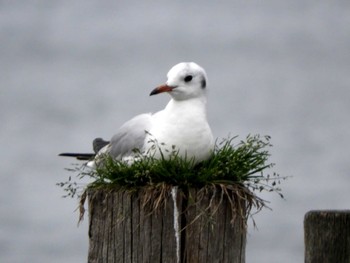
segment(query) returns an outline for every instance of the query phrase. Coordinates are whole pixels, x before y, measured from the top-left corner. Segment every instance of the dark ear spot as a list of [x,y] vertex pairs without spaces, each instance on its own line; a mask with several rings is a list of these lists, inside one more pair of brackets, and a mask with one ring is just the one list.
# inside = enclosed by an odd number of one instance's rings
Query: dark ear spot
[[204,77],[201,81],[201,85],[202,89],[206,88],[206,81]]

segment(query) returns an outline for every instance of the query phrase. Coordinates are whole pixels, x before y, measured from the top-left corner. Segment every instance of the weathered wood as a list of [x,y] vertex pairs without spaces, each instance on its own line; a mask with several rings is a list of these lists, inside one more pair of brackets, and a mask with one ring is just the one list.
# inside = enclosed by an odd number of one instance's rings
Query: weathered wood
[[327,263],[346,263],[350,262],[350,210],[342,210],[338,211],[332,210],[326,210],[322,211],[311,211],[306,214],[304,220],[304,230],[305,252],[305,263],[320,263],[318,262]]
[[220,190],[215,193],[211,192],[206,192],[196,189],[191,189],[189,194],[194,200],[189,200],[186,213],[186,220],[187,224],[186,231],[186,244],[185,249],[187,262],[237,262],[244,263],[245,258],[246,232],[244,228],[244,222],[238,217],[231,224],[232,216],[229,201],[225,195]]
[[[191,189],[185,193],[179,190],[176,199],[179,217],[174,219],[174,201],[170,192],[164,195],[160,204],[145,201],[150,196],[143,190],[131,192],[121,188],[110,190],[96,189],[88,191],[89,207],[89,239],[90,243],[88,259],[89,263],[133,262],[148,263],[159,262],[170,263],[177,262],[181,263],[222,262],[245,263],[246,229],[242,226],[244,222],[238,217],[231,223],[232,216],[229,201],[221,191],[206,191],[195,189]],[[178,220],[179,226],[179,242],[176,241],[176,233],[174,227],[174,220]]]

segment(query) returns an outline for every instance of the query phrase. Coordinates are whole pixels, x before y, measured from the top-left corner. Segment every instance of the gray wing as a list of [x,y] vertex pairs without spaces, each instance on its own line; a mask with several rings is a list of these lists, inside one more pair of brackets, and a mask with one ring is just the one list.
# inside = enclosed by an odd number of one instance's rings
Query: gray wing
[[133,151],[136,149],[142,150],[145,142],[146,135],[146,131],[149,131],[152,125],[152,114],[142,114],[135,117],[123,124],[119,130],[112,138],[109,145],[109,153],[112,157],[120,159],[125,156],[132,155]]

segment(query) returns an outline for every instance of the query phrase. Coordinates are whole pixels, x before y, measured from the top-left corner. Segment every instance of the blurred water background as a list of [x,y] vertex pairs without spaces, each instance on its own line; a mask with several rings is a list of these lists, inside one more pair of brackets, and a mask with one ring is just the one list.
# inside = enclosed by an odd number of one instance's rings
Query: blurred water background
[[281,184],[286,200],[281,199],[275,194],[261,194],[263,198],[269,200],[272,211],[266,210],[254,216],[259,229],[255,231],[250,222],[247,250],[247,262],[281,262],[288,263],[303,262],[303,216],[310,209],[349,209],[349,163],[350,65],[350,1],[159,1],[19,1],[0,1],[0,127],[1,159],[0,209],[0,262],[63,262],[67,263],[86,262],[88,245],[88,225],[87,220],[77,227],[77,199],[62,199],[63,191],[54,184],[67,179],[70,174],[63,169],[70,166],[71,160],[57,157],[58,153],[66,151],[90,151],[92,139],[99,136],[109,139],[122,123],[138,113],[155,111],[163,108],[169,98],[165,95],[153,97],[147,96],[152,89],[166,80],[166,74],[170,67],[181,61],[195,61],[205,68],[209,77],[209,94],[208,115],[215,136],[239,135],[242,139],[249,134],[271,135],[273,144],[271,161],[277,163],[275,170],[284,176],[294,176]]

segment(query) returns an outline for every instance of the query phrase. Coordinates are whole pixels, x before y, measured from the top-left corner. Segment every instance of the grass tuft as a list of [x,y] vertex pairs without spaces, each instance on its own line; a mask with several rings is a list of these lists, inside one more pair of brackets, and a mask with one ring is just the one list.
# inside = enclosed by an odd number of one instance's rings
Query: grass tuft
[[156,141],[154,146],[161,152],[161,159],[157,159],[152,156],[139,154],[132,164],[116,160],[107,155],[103,156],[99,166],[93,170],[88,168],[84,165],[67,170],[77,173],[79,179],[89,177],[91,182],[82,188],[69,177],[68,181],[57,184],[67,192],[66,196],[73,197],[83,192],[81,200],[85,200],[87,189],[102,188],[110,189],[114,187],[138,190],[142,188],[163,190],[176,186],[184,191],[191,188],[202,189],[210,187],[219,188],[224,192],[228,190],[233,191],[247,203],[248,214],[253,206],[259,211],[266,206],[266,202],[257,196],[254,192],[276,192],[283,198],[281,190],[278,186],[285,177],[281,178],[277,173],[270,171],[274,164],[269,162],[270,154],[268,150],[272,146],[270,142],[271,136],[249,135],[243,140],[238,140],[238,136],[217,141],[212,157],[196,165],[194,159],[178,157],[178,150],[173,146],[170,152],[163,154]]

